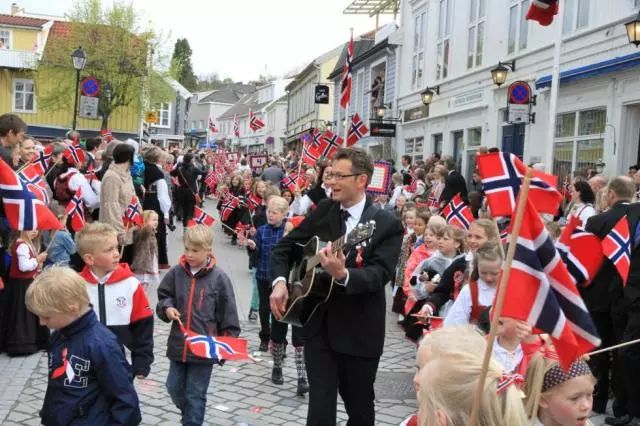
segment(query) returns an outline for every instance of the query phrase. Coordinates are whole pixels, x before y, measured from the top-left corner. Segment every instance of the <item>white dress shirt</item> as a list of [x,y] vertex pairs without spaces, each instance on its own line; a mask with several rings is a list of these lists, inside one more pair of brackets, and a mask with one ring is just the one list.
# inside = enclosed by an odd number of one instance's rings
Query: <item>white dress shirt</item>
[[[457,298],[448,313],[444,321],[444,326],[465,325],[470,323],[470,319],[472,304],[472,299],[469,285],[465,285],[460,292]],[[489,286],[483,279],[478,279],[478,304],[485,306],[492,305],[496,290],[496,286]]]
[[519,343],[514,351],[510,351],[500,345],[498,339],[496,339],[492,350],[494,358],[499,362],[504,369],[504,372],[510,374],[514,373],[514,372],[521,362],[523,358],[523,352],[522,347]]

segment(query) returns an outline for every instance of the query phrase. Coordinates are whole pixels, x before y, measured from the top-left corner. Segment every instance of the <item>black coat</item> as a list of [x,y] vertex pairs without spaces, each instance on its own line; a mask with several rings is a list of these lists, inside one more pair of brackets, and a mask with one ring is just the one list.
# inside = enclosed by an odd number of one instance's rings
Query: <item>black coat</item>
[[[402,241],[403,229],[399,219],[389,211],[377,210],[372,217],[376,224],[376,229],[370,242],[363,252],[363,266],[357,269],[354,250],[349,253],[346,260],[346,265],[349,271],[349,279],[346,287],[336,286],[329,300],[319,308],[303,329],[306,338],[312,337],[326,331],[332,351],[348,355],[374,358],[381,356],[384,343],[386,311],[385,286],[391,279],[398,260]],[[272,281],[278,277],[288,277],[290,268],[293,262],[300,253],[298,243],[306,244],[312,236],[317,235],[322,241],[333,241],[341,236],[340,204],[328,199],[320,202],[315,210],[295,229],[282,239],[272,251],[271,262]],[[329,285],[330,275],[321,272],[318,279],[323,280],[319,283]],[[368,198],[361,222],[372,202]]]
[[[612,303],[616,302],[623,297],[630,304],[640,304],[640,250],[634,247],[634,242],[636,238],[636,228],[640,219],[640,203],[632,203],[618,202],[612,206],[610,210],[594,216],[588,219],[585,230],[593,233],[601,239],[605,238],[622,216],[626,214],[628,219],[631,245],[631,262],[629,275],[626,288],[623,289],[622,279],[611,261],[605,257],[602,266],[588,287],[581,287],[579,290],[590,312],[610,312]],[[640,311],[640,306],[635,307]]]
[[445,186],[442,193],[440,198],[440,202],[446,204],[457,194],[460,193],[462,200],[466,202],[468,201],[467,194],[467,190],[466,183],[464,178],[461,174],[454,170],[449,173],[445,179]]

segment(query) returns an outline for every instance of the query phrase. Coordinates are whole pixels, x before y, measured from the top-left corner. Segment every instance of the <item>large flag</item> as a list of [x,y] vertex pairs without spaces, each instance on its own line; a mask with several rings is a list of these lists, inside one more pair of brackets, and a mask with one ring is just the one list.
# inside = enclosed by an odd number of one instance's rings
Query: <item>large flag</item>
[[218,184],[219,180],[219,179],[216,173],[213,169],[210,169],[207,174],[204,180],[204,183],[212,190]]
[[358,114],[356,112],[352,118],[352,122],[350,128],[348,132],[347,141],[347,146],[351,146],[356,144],[359,140],[368,134],[369,130],[364,123]]
[[233,119],[233,131],[235,136],[238,137],[240,136],[239,123],[237,114],[234,114]]
[[86,157],[85,152],[82,148],[77,140],[67,142],[67,147],[63,153],[63,157],[67,160],[69,164],[84,164]]
[[340,105],[342,108],[346,108],[350,100],[351,95],[352,77],[352,63],[354,51],[354,47],[353,36],[351,36],[348,46],[347,51],[347,56],[342,70],[341,91]]
[[54,146],[53,142],[45,147],[40,151],[37,152],[37,153],[31,162],[33,164],[38,168],[38,174],[44,175],[49,168]]
[[194,217],[188,221],[187,226],[188,227],[199,225],[212,226],[215,221],[215,219],[204,211],[204,210],[199,207],[194,207]]
[[624,287],[626,286],[630,267],[631,248],[630,233],[626,213],[616,224],[602,241],[602,245],[604,254],[614,265],[622,278]]
[[261,120],[250,110],[249,113],[249,126],[251,130],[255,132],[259,130],[265,126],[264,122]]
[[293,194],[298,186],[298,174],[296,173],[291,173],[283,179],[281,181],[281,187],[289,189],[289,190]]
[[531,199],[527,198],[526,205],[505,296],[502,316],[509,317],[525,321],[538,330],[549,334],[558,353],[562,365],[567,367],[579,356],[600,345],[600,340],[589,313],[581,298],[574,282],[561,259],[538,214]]
[[0,195],[2,198],[4,211],[10,228],[13,230],[48,230],[60,228],[60,222],[53,213],[42,201],[35,197],[14,171],[4,161],[0,160]]
[[343,143],[343,139],[336,134],[330,131],[325,131],[321,137],[321,143],[315,152],[317,154],[317,158],[324,158],[331,159],[336,152],[341,148]]
[[578,227],[580,220],[577,216],[572,216],[563,231],[555,245],[559,253],[576,285],[581,286],[588,286],[600,268],[604,258],[602,244],[600,240],[597,236]]
[[448,224],[454,225],[466,230],[468,230],[474,219],[470,208],[465,204],[461,198],[460,193],[457,193],[443,209],[442,213]]
[[[487,197],[487,201],[493,217],[511,216],[515,209],[517,196],[520,190],[521,184],[526,172],[526,167],[518,157],[513,154],[504,152],[492,153],[477,155],[477,163],[482,182],[483,189]],[[528,196],[540,213],[556,214],[563,196],[552,186],[555,176],[536,171],[531,180],[531,184]]]
[[71,226],[74,232],[78,232],[83,229],[85,225],[84,204],[82,197],[81,187],[79,187],[68,203],[65,212],[71,220]]
[[211,117],[209,117],[208,120],[208,127],[210,132],[213,133],[217,133],[218,131],[217,127],[216,126]]
[[220,360],[246,360],[251,359],[247,350],[247,340],[239,338],[224,336],[211,336],[198,334],[192,331],[187,329],[181,325],[181,330],[183,334],[188,348],[193,355],[202,358]]
[[255,211],[257,207],[261,205],[263,200],[262,199],[259,195],[251,193],[246,199],[246,203],[250,211],[253,212]]
[[18,175],[23,184],[26,185],[27,189],[41,201],[45,204],[48,205],[50,201],[49,199],[48,186],[40,172],[41,169],[39,164],[32,162],[19,172]]
[[240,199],[235,196],[228,194],[223,201],[220,209],[221,219],[224,221],[226,221],[234,210],[240,205]]
[[559,0],[532,0],[532,1],[526,16],[526,20],[534,20],[538,22],[543,26],[548,26],[552,24],[555,15],[557,15],[559,11]]
[[126,227],[130,227],[131,225],[135,225],[140,227],[144,226],[143,225],[142,209],[136,196],[134,195],[126,209],[125,214],[123,218],[123,222]]

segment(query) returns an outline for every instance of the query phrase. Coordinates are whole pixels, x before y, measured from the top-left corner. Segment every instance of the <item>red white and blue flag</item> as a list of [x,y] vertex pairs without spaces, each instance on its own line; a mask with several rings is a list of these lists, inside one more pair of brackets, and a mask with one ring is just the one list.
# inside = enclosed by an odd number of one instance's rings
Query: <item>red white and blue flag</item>
[[247,196],[246,203],[250,211],[253,212],[255,211],[257,207],[261,205],[263,200],[259,195],[251,193],[248,197]]
[[40,166],[36,163],[31,163],[17,173],[22,182],[26,185],[27,189],[41,201],[47,205],[50,202],[47,183],[44,181],[43,176],[40,172]]
[[352,146],[356,144],[360,139],[364,137],[368,134],[369,130],[364,123],[357,112],[352,118],[352,123],[349,130],[347,138],[347,146]]
[[4,211],[9,227],[13,230],[45,230],[60,229],[60,222],[49,208],[31,192],[21,180],[15,171],[8,166],[6,162],[0,160],[0,195],[2,198]]
[[219,182],[219,179],[216,173],[213,169],[210,169],[207,174],[204,180],[204,182],[212,191]]
[[96,173],[95,168],[93,164],[90,164],[86,170],[84,176],[90,184],[95,180],[95,181],[99,181],[99,179]]
[[[489,207],[493,217],[511,216],[515,209],[517,197],[527,168],[518,157],[513,154],[504,152],[481,154],[477,156],[478,169],[482,180],[483,190],[486,194]],[[529,197],[540,213],[556,214],[563,197],[552,184],[557,177],[536,171],[531,179]]]
[[113,136],[111,130],[109,129],[102,129],[100,132],[101,136],[106,143],[108,143],[112,141],[113,140]]
[[34,164],[38,171],[38,174],[44,175],[49,168],[54,146],[53,144],[49,144],[40,151],[37,152],[34,158],[31,162],[31,164]]
[[577,216],[572,216],[563,231],[555,245],[559,253],[576,285],[581,286],[588,286],[600,268],[604,258],[601,240],[597,236],[578,227],[580,220]]
[[217,133],[218,131],[217,127],[216,126],[211,117],[209,117],[208,120],[208,127],[210,132],[213,133]]
[[240,199],[228,193],[222,203],[220,211],[221,217],[223,221],[226,221],[234,210],[240,205]]
[[261,120],[250,110],[249,113],[249,126],[251,130],[255,132],[259,130],[265,126],[264,122]]
[[502,315],[525,321],[538,330],[549,334],[558,353],[562,365],[566,368],[579,356],[600,345],[600,340],[590,315],[565,265],[562,261],[533,204],[532,200],[528,197],[519,234],[511,271],[507,285]]
[[603,253],[613,264],[622,278],[624,287],[626,286],[630,267],[631,248],[630,233],[627,217],[625,214],[616,224],[602,241]]
[[233,119],[233,132],[236,137],[238,137],[240,136],[239,123],[237,114],[234,114]]
[[74,140],[72,141],[70,140],[66,143],[67,147],[63,153],[63,157],[72,165],[76,164],[80,164],[80,165],[84,164],[86,157],[84,151],[80,145],[79,141]]
[[460,193],[457,193],[443,209],[442,213],[448,224],[457,226],[463,229],[468,230],[470,226],[471,222],[473,222],[474,218],[470,208],[465,204],[461,198]]
[[296,189],[298,186],[298,174],[296,173],[291,173],[283,179],[281,181],[281,187],[289,189],[293,195],[294,192],[295,194]]
[[71,227],[74,232],[78,232],[83,229],[85,225],[84,204],[82,197],[81,187],[80,186],[70,200],[66,207],[65,212],[71,220]]
[[202,358],[217,360],[247,360],[251,359],[247,350],[247,340],[245,339],[226,336],[211,336],[198,334],[192,331],[187,329],[181,325],[181,330],[184,336],[187,347],[194,356]]
[[317,158],[322,158],[331,159],[336,152],[341,148],[343,143],[343,139],[336,134],[330,131],[325,131],[321,137],[321,143],[317,150],[316,149]]
[[143,227],[143,222],[142,209],[136,196],[133,196],[125,212],[125,216],[123,218],[123,222],[126,228],[132,225]]
[[188,221],[187,226],[188,227],[199,225],[212,226],[216,220],[208,214],[202,209],[198,207],[194,207],[194,217]]
[[351,95],[352,77],[352,63],[354,51],[354,46],[353,37],[351,36],[348,46],[346,59],[343,67],[341,85],[341,89],[340,106],[345,109],[349,103]]
[[526,20],[533,20],[539,22],[543,26],[548,26],[552,24],[555,15],[557,15],[559,11],[559,0],[532,0],[532,1],[526,16]]

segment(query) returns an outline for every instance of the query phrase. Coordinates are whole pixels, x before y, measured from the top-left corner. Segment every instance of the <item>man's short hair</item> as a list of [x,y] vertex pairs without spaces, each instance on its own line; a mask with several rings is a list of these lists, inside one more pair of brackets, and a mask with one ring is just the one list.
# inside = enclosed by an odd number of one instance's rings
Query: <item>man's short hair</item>
[[190,227],[185,230],[183,239],[185,246],[188,245],[196,249],[211,249],[213,244],[213,233],[211,227],[199,224],[194,226]]
[[117,231],[112,225],[101,222],[94,222],[92,223],[86,224],[84,228],[76,234],[75,238],[78,254],[83,257],[86,254],[93,254],[99,247],[104,246],[106,239],[113,236],[117,236]]
[[618,199],[623,200],[630,200],[634,197],[635,193],[635,186],[634,182],[630,177],[626,176],[619,176],[614,178],[609,182],[608,186],[608,190],[613,191],[616,195]]
[[26,293],[26,305],[29,311],[35,314],[44,316],[54,313],[71,313],[70,306],[77,305],[81,311],[89,305],[89,299],[86,281],[76,272],[69,267],[55,266],[46,269],[39,275],[35,279],[29,286]]
[[7,113],[0,116],[0,137],[5,137],[11,130],[15,134],[27,131],[27,126],[25,122],[18,116],[14,114]]
[[339,149],[333,158],[334,161],[343,159],[350,160],[352,164],[352,174],[367,174],[367,183],[369,183],[373,173],[373,163],[371,158],[367,153],[367,152],[360,148],[350,147]]
[[90,152],[94,150],[100,146],[102,142],[102,138],[98,137],[93,137],[95,138],[88,138],[85,143],[85,147],[86,151]]

